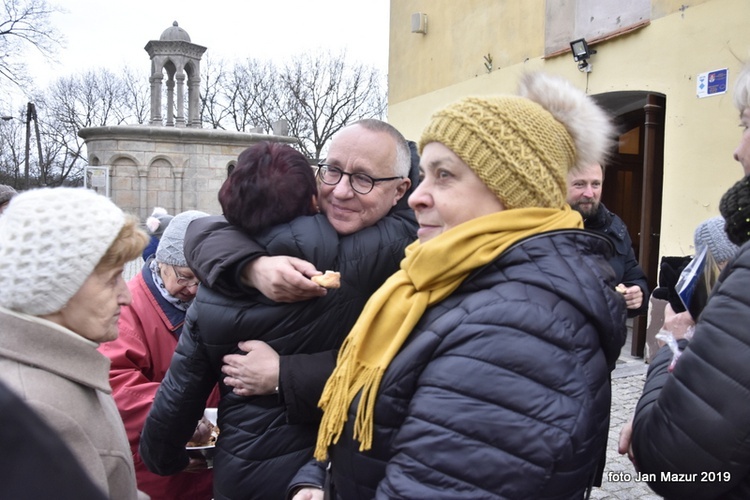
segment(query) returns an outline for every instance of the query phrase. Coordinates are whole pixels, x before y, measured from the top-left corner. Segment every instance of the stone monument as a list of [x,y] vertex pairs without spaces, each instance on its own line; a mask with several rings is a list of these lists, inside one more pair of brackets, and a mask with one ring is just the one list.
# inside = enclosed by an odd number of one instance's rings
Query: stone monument
[[[149,41],[145,48],[151,59],[151,101],[149,125],[134,125],[91,127],[79,130],[78,135],[85,141],[89,164],[86,174],[86,185],[106,194],[122,209],[145,220],[156,205],[173,214],[190,209],[202,210],[212,214],[219,214],[221,210],[217,197],[218,190],[233,167],[240,152],[255,143],[265,140],[287,143],[296,143],[298,139],[285,135],[289,127],[276,123],[272,134],[236,132],[201,128],[199,112],[200,98],[200,60],[206,48],[193,43],[187,32],[175,22],[156,40]],[[162,89],[166,75],[166,92]],[[166,106],[161,102],[166,93]],[[187,84],[187,99],[184,91]]]

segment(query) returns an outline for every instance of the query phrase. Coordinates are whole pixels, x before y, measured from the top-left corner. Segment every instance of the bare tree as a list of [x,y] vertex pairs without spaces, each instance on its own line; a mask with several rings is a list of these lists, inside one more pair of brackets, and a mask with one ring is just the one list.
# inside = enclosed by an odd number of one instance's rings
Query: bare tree
[[233,122],[234,128],[239,131],[248,131],[255,128],[263,130],[269,130],[272,122],[271,116],[279,113],[278,78],[276,69],[270,61],[262,61],[255,59],[249,59],[244,62],[236,64],[226,82],[224,93],[224,97],[228,105],[229,115]]
[[[21,120],[15,120],[9,117],[9,119],[3,121],[0,127],[0,184],[4,184],[12,186],[17,189],[22,187],[20,167],[25,163],[25,144],[24,140],[25,132],[25,126]],[[18,112],[23,113],[23,109]]]
[[320,158],[327,144],[335,133],[348,124],[361,118],[383,118],[386,106],[386,100],[383,77],[377,69],[359,64],[349,64],[344,52],[337,54],[326,53],[304,54],[294,58],[280,68],[270,61],[251,59],[236,63],[230,70],[207,66],[203,73],[202,120],[207,127],[245,131],[256,129],[270,133],[275,122],[283,119],[289,124],[289,135],[299,137],[299,149],[311,159]]
[[281,75],[283,102],[279,118],[285,119],[290,125],[290,135],[299,137],[301,150],[309,157],[315,159],[320,158],[325,146],[334,134],[351,122],[365,118],[382,118],[386,108],[386,101],[381,74],[377,69],[359,64],[348,65],[345,53],[334,54],[329,53],[305,54],[294,58],[284,69]]
[[3,0],[3,8],[0,20],[0,77],[21,87],[28,83],[24,54],[26,48],[35,48],[46,57],[53,55],[58,47],[61,39],[60,35],[50,22],[50,15],[60,10],[51,6],[44,0]]
[[128,123],[141,124],[147,124],[150,118],[150,88],[148,74],[140,74],[129,67],[125,67],[122,73],[123,91],[123,109],[129,116],[125,118]]
[[228,113],[227,108],[222,102],[222,96],[224,84],[226,77],[225,64],[223,60],[214,61],[208,54],[201,66],[201,107],[200,114],[201,122],[204,127],[216,129],[224,129],[223,121],[225,120]]
[[[31,162],[30,175],[36,185],[79,185],[83,178],[83,170],[87,162],[85,155],[85,142],[77,135],[80,129],[89,127],[124,124],[138,116],[138,108],[133,109],[133,104],[144,106],[142,102],[143,97],[134,86],[129,88],[126,79],[111,71],[103,69],[89,71],[83,74],[60,78],[51,85],[45,93],[35,98],[38,124],[40,128],[42,158],[37,158]],[[127,71],[121,73],[127,75]]]

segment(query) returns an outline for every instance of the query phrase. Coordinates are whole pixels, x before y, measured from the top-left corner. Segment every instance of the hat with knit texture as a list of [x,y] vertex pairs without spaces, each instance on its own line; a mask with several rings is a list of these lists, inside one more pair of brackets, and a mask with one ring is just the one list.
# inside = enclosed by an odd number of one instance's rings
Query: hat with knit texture
[[697,226],[694,235],[694,240],[696,255],[706,245],[717,263],[727,262],[734,256],[739,249],[739,247],[730,241],[725,231],[725,219],[719,215],[706,220]]
[[190,222],[198,218],[208,216],[207,213],[195,210],[189,210],[176,215],[171,221],[165,230],[160,239],[155,255],[156,261],[166,264],[173,265],[180,267],[187,267],[187,262],[184,253],[184,240],[187,228]]
[[566,202],[567,188],[567,174],[569,170],[602,161],[613,144],[614,128],[608,115],[589,97],[565,80],[542,73],[527,73],[521,79],[518,96],[468,97],[450,105],[434,114],[422,135],[419,145],[420,153],[429,142],[439,142],[450,149],[465,162],[498,197],[507,209],[537,207],[562,208]]
[[12,187],[7,185],[0,184],[0,205],[1,205],[9,201],[18,194],[16,190]]
[[161,207],[155,207],[151,215],[146,220],[146,227],[150,234],[160,238],[163,233],[173,218],[173,215],[168,214],[167,210]]
[[730,241],[738,245],[742,245],[750,239],[750,176],[746,176],[737,182],[725,192],[720,201],[719,208],[721,214],[725,220],[725,231]]
[[87,189],[59,187],[35,189],[21,193],[14,197],[0,218],[0,306],[19,312],[37,316],[54,313],[62,309],[81,287],[114,241],[125,223],[125,213],[106,197]]

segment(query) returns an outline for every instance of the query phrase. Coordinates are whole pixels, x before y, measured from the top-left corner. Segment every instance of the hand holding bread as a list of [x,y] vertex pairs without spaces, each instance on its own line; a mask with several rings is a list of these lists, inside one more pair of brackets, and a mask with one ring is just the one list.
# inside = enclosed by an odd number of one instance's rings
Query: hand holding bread
[[311,280],[317,284],[323,287],[328,288],[340,288],[340,273],[328,270],[322,275],[317,275],[312,277]]

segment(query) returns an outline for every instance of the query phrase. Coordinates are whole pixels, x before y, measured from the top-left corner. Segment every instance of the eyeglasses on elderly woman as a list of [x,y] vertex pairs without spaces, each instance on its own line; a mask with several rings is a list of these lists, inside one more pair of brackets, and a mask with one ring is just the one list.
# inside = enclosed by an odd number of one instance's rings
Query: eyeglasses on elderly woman
[[192,279],[188,277],[184,276],[179,273],[174,265],[171,265],[171,267],[175,276],[177,284],[181,286],[187,287],[189,288],[198,286],[201,282],[197,279]]

